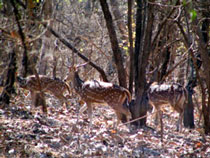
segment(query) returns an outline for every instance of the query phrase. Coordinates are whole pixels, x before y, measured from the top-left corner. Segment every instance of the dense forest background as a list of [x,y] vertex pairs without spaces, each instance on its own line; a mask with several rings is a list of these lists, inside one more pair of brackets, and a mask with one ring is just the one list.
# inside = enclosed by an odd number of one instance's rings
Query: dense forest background
[[[0,0],[0,140],[0,157],[95,157],[162,157],[166,156],[173,157],[210,157],[210,68],[210,2],[205,0],[122,0]],[[68,74],[68,65],[89,63],[80,69],[79,74],[83,80],[95,79],[113,83],[129,89],[134,101],[130,108],[132,118],[138,120],[132,123],[134,129],[130,132],[126,126],[121,124],[117,131],[113,128],[115,115],[110,107],[101,105],[94,109],[93,130],[88,135],[88,119],[86,113],[79,116],[80,98],[74,91],[72,85],[69,85],[72,94],[69,100],[70,109],[65,109],[53,95],[46,93],[45,95],[48,111],[47,115],[43,114],[40,108],[31,109],[31,100],[29,91],[20,88],[16,82],[16,76],[26,77],[34,74],[45,75],[55,80],[58,78],[64,81]],[[175,129],[175,123],[177,119],[177,113],[172,111],[170,107],[166,107],[164,111],[164,130],[160,132],[158,126],[154,125],[152,116],[148,109],[147,90],[153,82],[170,84],[174,82],[181,84],[186,88],[188,95],[184,113],[184,131],[178,133]]]

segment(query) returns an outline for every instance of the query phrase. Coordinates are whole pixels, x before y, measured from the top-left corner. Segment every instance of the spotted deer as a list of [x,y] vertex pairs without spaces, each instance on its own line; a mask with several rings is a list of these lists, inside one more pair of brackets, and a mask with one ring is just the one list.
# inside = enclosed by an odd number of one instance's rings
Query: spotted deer
[[[183,116],[184,110],[184,105],[187,99],[187,91],[184,87],[179,84],[175,83],[171,84],[155,84],[151,85],[148,92],[149,102],[153,107],[153,112],[156,111],[156,118],[155,122],[157,125],[157,118],[162,119],[162,114],[161,107],[168,104],[176,111],[179,113],[179,119],[177,122],[177,131],[181,131],[182,127]],[[161,121],[162,123],[162,120]]]
[[92,114],[93,104],[108,104],[115,112],[117,116],[117,124],[119,124],[119,122],[122,118],[123,115],[125,115],[128,122],[131,118],[131,114],[128,108],[125,104],[123,104],[126,100],[127,98],[130,103],[131,99],[131,95],[130,92],[126,89],[117,85],[111,83],[99,81],[98,80],[82,81],[78,73],[78,69],[79,67],[85,65],[83,64],[84,65],[73,66],[69,67],[69,74],[67,78],[67,80],[69,80],[73,82],[73,86],[77,94],[79,94],[81,98],[85,103],[85,105],[80,109],[80,113],[83,113],[87,108],[88,112],[88,116],[90,120],[89,128],[90,127],[92,126]]
[[49,93],[53,95],[61,101],[62,105],[65,103],[67,107],[68,106],[68,102],[67,97],[64,96],[64,92],[68,91],[69,95],[71,94],[69,86],[63,81],[59,79],[53,79],[49,77],[43,75],[39,75],[40,84],[39,86],[39,83],[35,75],[31,75],[33,76],[29,76],[26,78],[24,78],[17,76],[17,81],[19,85],[21,88],[29,90],[31,95],[32,101],[32,105],[33,103],[34,107],[40,106],[37,104],[43,103],[43,100],[39,94],[40,90],[40,86],[41,86],[42,92],[44,92]]

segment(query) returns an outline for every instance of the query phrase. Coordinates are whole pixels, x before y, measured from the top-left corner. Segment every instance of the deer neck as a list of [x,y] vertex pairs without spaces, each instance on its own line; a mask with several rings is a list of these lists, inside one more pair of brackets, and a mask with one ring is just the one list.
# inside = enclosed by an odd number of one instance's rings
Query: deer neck
[[81,80],[81,78],[79,76],[78,72],[75,72],[74,77],[74,90],[75,88],[76,92],[79,92],[81,89],[84,82],[85,81]]

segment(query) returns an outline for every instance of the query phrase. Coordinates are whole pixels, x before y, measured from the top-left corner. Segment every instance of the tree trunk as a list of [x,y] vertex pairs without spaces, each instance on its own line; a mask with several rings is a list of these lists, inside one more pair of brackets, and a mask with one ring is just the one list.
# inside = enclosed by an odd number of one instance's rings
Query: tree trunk
[[100,0],[100,2],[104,16],[106,21],[106,25],[108,30],[109,35],[112,48],[113,53],[114,55],[115,63],[117,68],[118,74],[119,85],[126,88],[127,87],[126,80],[125,76],[126,76],[125,70],[123,64],[122,52],[121,51],[119,47],[118,41],[115,29],[114,28],[112,17],[106,0]]
[[162,80],[166,74],[168,66],[170,59],[171,54],[170,49],[171,48],[167,47],[164,53],[164,60],[161,68],[160,77],[159,81],[163,81]]
[[[111,0],[110,2],[112,9],[113,14],[115,18],[117,25],[119,29],[119,31],[123,40],[127,40],[126,35],[126,25],[122,18],[123,17],[120,12],[119,9],[119,4],[117,0]],[[132,3],[132,0],[131,0],[129,1],[128,2],[128,3]]]
[[142,23],[143,19],[142,18],[142,12],[143,4],[142,0],[141,1],[137,1],[137,5],[136,18],[136,33],[135,42],[134,59],[134,64],[135,74],[134,72],[135,76],[135,97],[137,94],[137,90],[139,86],[138,87],[139,83],[138,82],[139,74],[138,70],[139,70],[138,60],[141,48],[142,41],[141,43],[141,41],[143,32],[142,34],[142,26],[143,28]]
[[[46,35],[42,38],[42,46],[40,55],[39,68],[39,74],[46,75],[47,71],[47,65],[48,67],[47,62],[48,64],[46,57],[46,52],[50,52],[51,51],[50,48],[50,44],[52,40],[51,34],[50,31],[48,31],[44,34]],[[53,4],[52,0],[47,0],[49,1],[45,1],[43,7],[44,20],[48,20],[51,19],[52,15],[52,2]],[[52,27],[53,22],[50,22],[50,26]]]
[[48,64],[47,59],[45,56],[46,56],[46,52],[49,52],[50,50],[50,38],[49,38],[45,36],[42,38],[42,44],[40,56],[39,64],[38,68],[39,66],[39,74],[44,75],[46,75],[47,71],[47,62]]
[[10,59],[9,63],[7,75],[6,83],[1,95],[0,96],[0,104],[2,107],[0,108],[3,108],[9,105],[10,101],[10,97],[12,93],[15,93],[15,90],[13,86],[15,81],[15,78],[16,68],[17,70],[16,65],[16,55],[14,50],[12,50],[9,54],[9,61]]
[[134,74],[134,59],[133,44],[133,40],[132,25],[132,10],[133,0],[128,0],[128,26],[129,42],[129,46],[130,62],[130,68],[129,83],[129,90],[132,96],[133,90]]
[[[148,107],[148,103],[147,90],[149,87],[146,80],[146,70],[148,63],[149,55],[150,55],[152,31],[154,18],[153,13],[153,5],[149,3],[148,3],[143,7],[147,7],[147,12],[146,17],[147,15],[147,20],[145,30],[145,35],[142,41],[137,41],[142,38],[138,36],[142,35],[141,34],[141,31],[137,30],[136,35],[136,47],[140,48],[139,42],[143,43],[143,50],[135,48],[135,55],[139,54],[138,59],[139,60],[135,62],[135,67],[139,67],[137,68],[134,69],[136,70],[138,74],[138,78],[134,78],[138,81],[135,82],[139,85],[136,88],[137,95],[136,93],[136,99],[134,105],[135,106],[131,108],[132,118],[134,119],[145,116],[147,112]],[[142,126],[146,125],[146,117],[134,122],[135,125],[139,127]],[[138,7],[137,11],[137,18],[140,18],[143,16],[139,15],[140,13],[141,15],[142,1],[137,1],[137,5]],[[141,19],[137,19],[136,21],[138,26],[138,22],[142,22]],[[139,24],[140,25],[138,29],[142,30],[141,29],[141,25]]]
[[184,127],[194,128],[194,105],[192,99],[193,92],[193,88],[196,86],[196,82],[197,80],[195,74],[193,63],[191,59],[190,60],[190,72],[188,80],[188,84],[187,84],[186,88],[188,92],[188,102],[185,104],[187,104],[184,109]]
[[20,15],[17,8],[15,4],[16,4],[14,0],[10,0],[10,1],[12,5],[14,10],[12,11],[14,11],[15,19],[17,23],[18,27],[18,33],[20,36],[23,48],[24,48],[22,60],[22,65],[21,74],[24,78],[25,77],[27,76],[28,68],[28,56],[26,43],[25,38],[25,34],[24,36],[23,30],[20,23]]
[[[188,102],[189,103],[185,104],[184,113],[184,125],[185,127],[189,127],[193,128],[194,126],[194,106],[192,100],[192,93],[194,86],[193,88],[195,80],[194,81],[193,76],[191,80],[190,78],[188,81],[188,84],[186,88],[187,88],[188,94]],[[188,32],[188,34],[186,34],[181,24],[177,23],[178,26],[183,36],[185,41],[184,42],[186,48],[189,49],[191,56],[191,60],[193,64],[193,66],[197,67],[194,62],[193,60],[194,53],[191,47],[192,40],[191,38],[191,34],[189,33],[189,29],[187,30]],[[194,70],[191,70],[191,73],[194,73]],[[187,23],[188,25],[188,21],[186,21]],[[198,71],[197,69],[196,74]],[[189,28],[189,27],[190,26],[186,27]]]
[[[201,57],[204,69],[205,74],[205,82],[207,89],[207,95],[203,93],[205,93],[205,91],[202,92],[204,97],[203,99],[202,97],[202,109],[204,120],[204,125],[205,133],[208,134],[210,133],[210,64],[209,66],[210,60],[210,56],[208,50],[208,45],[209,39],[208,35],[209,31],[209,22],[210,24],[208,17],[205,17],[207,18],[203,21],[202,32],[199,27],[196,27],[197,21],[194,22],[194,28],[196,28],[196,32],[198,37],[199,37],[198,42],[198,47],[200,54],[201,52]],[[205,96],[207,96],[207,103],[206,101]]]

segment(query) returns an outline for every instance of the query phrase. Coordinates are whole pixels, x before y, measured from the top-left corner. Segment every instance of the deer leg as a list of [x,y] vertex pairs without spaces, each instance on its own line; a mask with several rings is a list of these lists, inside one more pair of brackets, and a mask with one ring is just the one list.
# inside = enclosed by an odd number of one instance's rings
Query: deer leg
[[62,93],[61,98],[62,96],[62,100],[63,104],[62,102],[63,105],[65,101],[65,103],[66,109],[70,109],[70,105],[68,104],[68,100]]
[[31,91],[32,103],[32,109],[36,108],[34,107],[42,106],[42,111],[45,113],[47,113],[47,107],[44,94],[42,91],[43,94],[42,94],[38,92]]
[[161,110],[158,112],[159,114],[158,113],[160,121],[161,131],[161,141],[163,141],[163,119],[162,121],[163,112]]
[[155,118],[154,123],[157,127],[158,124],[159,118],[159,108],[157,109],[155,105],[151,102],[149,102],[152,107],[152,114],[155,114]]
[[63,107],[65,102],[66,105],[66,109],[69,109],[68,101],[67,100],[63,95],[64,94],[54,94],[56,98],[57,97],[58,98],[62,105]]
[[36,105],[35,104],[35,92],[31,91],[30,92],[32,102],[32,106]]
[[65,103],[66,109],[69,109],[70,107],[68,103],[68,100],[63,94],[61,95],[62,105]]
[[91,103],[87,103],[88,113],[88,118],[90,119],[89,128],[89,132],[91,128],[92,130],[92,108]]
[[34,109],[36,106],[36,100],[37,100],[36,96],[36,92],[32,91],[30,91],[31,98],[32,102],[31,109]]
[[160,116],[160,111],[159,110],[155,110],[156,114],[155,112],[155,121],[154,122],[156,126],[159,124]]
[[115,111],[116,115],[117,115],[116,119],[117,119],[114,124],[114,128],[116,128],[120,123],[121,118],[122,116],[119,112]]
[[179,114],[179,118],[177,122],[177,131],[180,131],[181,133],[183,124],[183,118],[184,112],[180,112]]
[[85,102],[81,108],[80,107],[79,114],[81,114],[85,111],[88,109],[86,108],[88,108],[86,103]]

